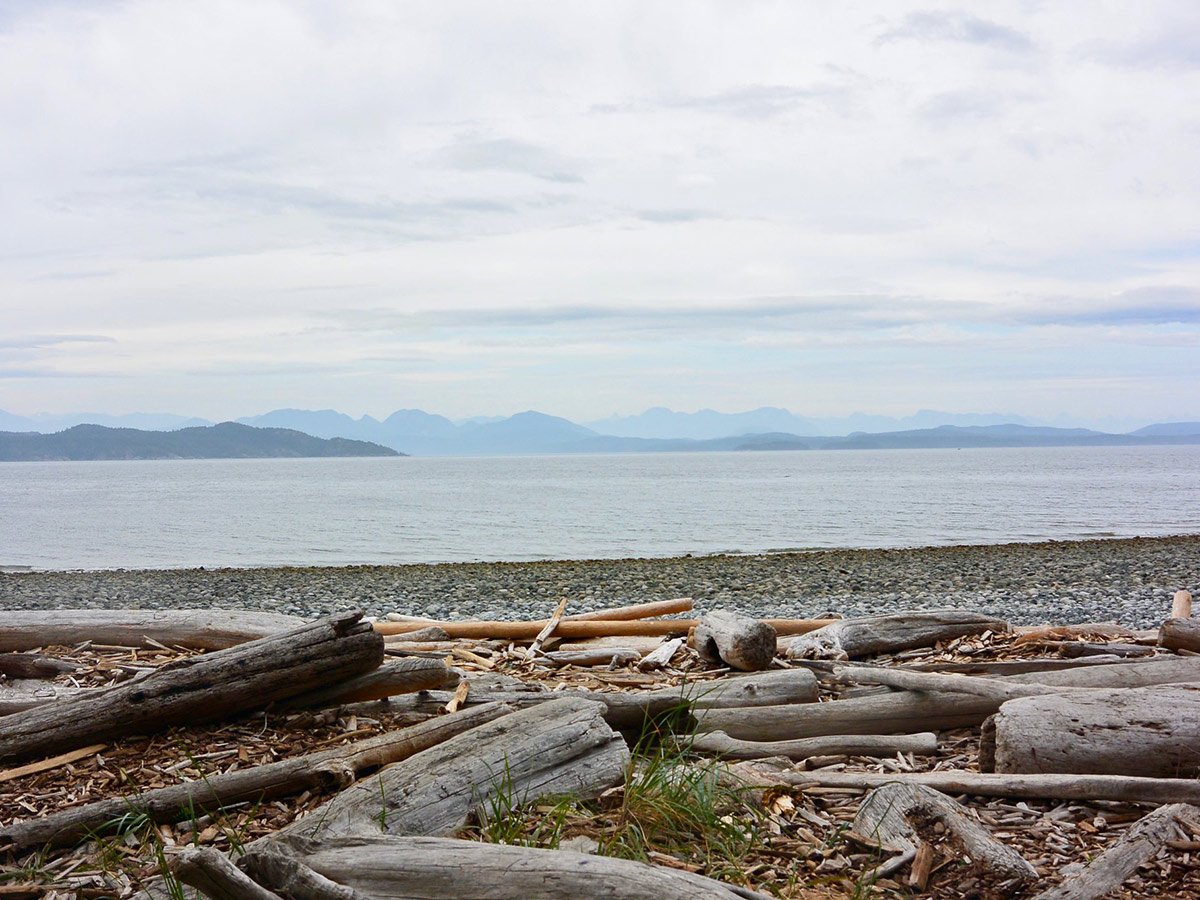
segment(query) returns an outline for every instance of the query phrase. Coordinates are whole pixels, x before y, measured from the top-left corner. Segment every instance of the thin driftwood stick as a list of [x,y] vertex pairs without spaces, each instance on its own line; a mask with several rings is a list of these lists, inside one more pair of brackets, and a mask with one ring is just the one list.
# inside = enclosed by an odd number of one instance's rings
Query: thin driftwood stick
[[688,612],[693,609],[693,600],[689,597],[685,597],[598,610],[590,612],[575,614],[565,617],[569,621],[616,621],[645,619]]
[[80,746],[181,724],[211,721],[255,709],[376,668],[383,660],[383,641],[356,612],[335,615],[290,631],[219,651],[166,664],[140,679],[71,699],[5,716],[0,734],[0,761],[14,761],[63,752]]
[[1163,804],[1177,802],[1200,803],[1200,779],[1181,778],[1156,778],[1108,775],[1016,775],[946,771],[915,773],[873,773],[814,771],[807,772],[785,771],[769,768],[760,763],[735,763],[732,768],[739,777],[748,782],[775,783],[868,790],[891,782],[920,784],[951,795],[963,794],[1005,798],[1086,801],[1112,801]]
[[545,641],[552,636],[562,619],[569,598],[565,597],[559,603],[551,617],[537,635],[526,652],[526,659],[531,659],[537,655]]
[[0,634],[0,651],[19,651],[54,645],[73,646],[87,641],[122,646],[150,646],[148,639],[166,645],[211,650],[223,649],[302,626],[305,620],[296,617],[272,613],[214,609],[149,610],[135,609],[91,609],[87,610],[6,610]]
[[[698,623],[693,619],[634,620],[580,620],[564,619],[556,629],[556,636],[569,639],[611,636],[661,636],[686,633]],[[549,620],[527,622],[515,621],[473,621],[432,623],[445,630],[452,638],[467,638],[513,640],[533,640]],[[833,620],[764,619],[781,635],[803,634],[821,627]],[[402,635],[419,627],[418,623],[378,622],[374,626],[382,635]]]
[[1194,819],[1200,814],[1200,808],[1181,802],[1160,807],[1133,825],[1113,844],[1079,872],[1069,876],[1058,885],[1037,895],[1033,900],[1095,900],[1117,890],[1139,865],[1151,859],[1168,841],[1177,837],[1182,832],[1178,820],[1181,816]]
[[687,746],[694,751],[717,754],[726,759],[746,760],[773,757],[785,757],[793,759],[803,759],[814,756],[839,755],[866,756],[892,756],[897,753],[910,753],[923,756],[933,755],[937,750],[937,737],[935,733],[927,732],[908,735],[852,735],[808,738],[789,741],[771,741],[761,742],[737,740],[719,731],[696,735]]
[[510,708],[497,703],[473,708],[343,746],[259,766],[221,774],[213,774],[197,780],[64,809],[42,817],[15,822],[0,829],[0,848],[17,851],[40,846],[68,846],[87,836],[116,826],[126,817],[144,814],[156,823],[178,821],[189,810],[211,811],[236,803],[268,800],[309,790],[323,790],[346,785],[363,774],[407,758],[511,712]]
[[15,768],[0,771],[0,783],[63,766],[96,754],[106,748],[107,744],[95,744]]

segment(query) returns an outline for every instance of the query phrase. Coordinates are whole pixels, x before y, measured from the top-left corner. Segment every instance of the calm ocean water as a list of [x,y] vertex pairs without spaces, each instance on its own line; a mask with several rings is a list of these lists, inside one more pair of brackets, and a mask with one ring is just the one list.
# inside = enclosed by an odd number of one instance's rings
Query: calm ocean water
[[650,556],[841,547],[884,547],[1191,533],[1200,531],[1200,446],[1173,447],[771,452],[451,459],[439,458],[0,463],[0,566],[47,568],[306,565]]

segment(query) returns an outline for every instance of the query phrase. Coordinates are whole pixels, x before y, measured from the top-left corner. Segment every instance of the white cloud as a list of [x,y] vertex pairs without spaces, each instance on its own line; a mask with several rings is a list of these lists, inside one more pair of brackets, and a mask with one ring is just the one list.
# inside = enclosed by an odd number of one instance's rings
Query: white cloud
[[[320,4],[225,0],[203,5],[136,1],[10,5],[0,17],[0,162],[7,176],[0,209],[0,409],[161,408],[217,416],[284,406],[341,406],[351,413],[417,405],[455,415],[536,407],[583,418],[658,402],[676,406],[805,405],[807,380],[837,369],[826,413],[905,402],[1053,414],[1076,406],[1088,348],[1105,348],[1128,375],[1097,404],[1119,413],[1149,405],[1137,367],[1152,366],[1151,345],[1177,374],[1155,375],[1155,413],[1195,415],[1195,293],[1200,287],[1200,185],[1194,175],[1200,89],[1189,4],[993,3],[985,13],[913,4],[682,3]],[[1042,347],[1049,362],[1035,393],[993,375],[1020,369],[1021,347]],[[888,367],[912,373],[894,398]]]

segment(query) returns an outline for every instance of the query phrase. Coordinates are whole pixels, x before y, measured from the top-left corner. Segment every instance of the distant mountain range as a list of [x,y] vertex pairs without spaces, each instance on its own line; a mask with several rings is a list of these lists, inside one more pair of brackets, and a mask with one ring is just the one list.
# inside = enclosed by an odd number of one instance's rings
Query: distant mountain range
[[[287,429],[317,438],[364,442],[422,456],[535,455],[539,454],[727,450],[868,449],[955,447],[1130,445],[1173,443],[1200,443],[1200,422],[1175,422],[1150,425],[1126,434],[1032,424],[1018,417],[983,414],[952,414],[925,410],[900,420],[859,414],[841,419],[807,419],[778,408],[763,408],[733,415],[706,410],[695,413],[679,413],[656,407],[639,416],[615,418],[583,425],[532,410],[503,418],[482,417],[460,422],[416,409],[402,409],[381,420],[368,416],[355,418],[333,410],[282,409],[239,420],[238,424],[258,429]],[[109,421],[158,423],[159,433],[178,434],[196,429],[198,420],[164,414],[138,414],[123,417],[95,416]],[[0,412],[0,431],[52,431],[51,417],[23,418]],[[229,455],[359,455],[346,453],[242,453]],[[829,429],[852,422],[867,426],[836,433]]]
[[0,432],[0,461],[126,460],[315,457],[393,457],[403,455],[393,449],[375,444],[341,438],[323,439],[290,429],[252,427],[232,422],[209,426],[189,427],[172,431],[151,431],[83,424],[52,434]]

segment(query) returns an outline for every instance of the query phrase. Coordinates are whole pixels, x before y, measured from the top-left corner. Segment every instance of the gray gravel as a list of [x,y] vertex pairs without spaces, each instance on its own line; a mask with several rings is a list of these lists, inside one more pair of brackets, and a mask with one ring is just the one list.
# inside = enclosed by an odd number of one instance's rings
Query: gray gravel
[[561,596],[571,597],[569,611],[690,595],[700,608],[724,607],[763,617],[814,617],[829,612],[852,616],[910,609],[953,607],[978,610],[1022,624],[1116,621],[1131,627],[1153,627],[1167,614],[1172,593],[1184,587],[1200,597],[1200,535],[1182,537],[881,550],[827,551],[750,556],[716,556],[657,559],[302,568],[147,570],[0,573],[0,608],[205,607],[259,609],[310,616],[359,607],[374,615],[397,612],[441,618],[526,618],[547,616]]

